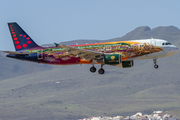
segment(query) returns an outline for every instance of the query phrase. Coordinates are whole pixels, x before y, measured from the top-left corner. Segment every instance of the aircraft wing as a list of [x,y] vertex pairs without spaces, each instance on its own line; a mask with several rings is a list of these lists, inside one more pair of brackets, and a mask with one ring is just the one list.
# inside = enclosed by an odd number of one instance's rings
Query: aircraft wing
[[25,53],[21,53],[9,51],[3,51],[3,52],[15,55],[27,55]]
[[87,50],[76,48],[64,45],[59,45],[60,47],[65,48],[65,52],[66,50],[69,54],[70,53],[77,55],[79,57],[86,59],[88,61],[92,60],[93,59],[97,59],[95,58],[99,57],[105,53],[98,52]]

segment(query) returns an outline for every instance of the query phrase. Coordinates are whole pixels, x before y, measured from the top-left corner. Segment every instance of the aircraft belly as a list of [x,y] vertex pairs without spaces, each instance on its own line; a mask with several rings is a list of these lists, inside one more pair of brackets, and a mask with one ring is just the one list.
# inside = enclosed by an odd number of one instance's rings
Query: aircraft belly
[[56,58],[56,57],[49,55],[51,56],[44,56],[43,59],[39,60],[40,62],[50,64],[57,64],[61,65],[74,64],[79,64],[80,58],[68,56]]

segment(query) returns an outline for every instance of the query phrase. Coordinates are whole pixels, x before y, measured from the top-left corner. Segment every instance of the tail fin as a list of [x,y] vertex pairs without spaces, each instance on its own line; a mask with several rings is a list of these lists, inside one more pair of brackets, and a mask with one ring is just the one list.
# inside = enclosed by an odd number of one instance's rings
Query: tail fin
[[13,22],[14,23],[8,23],[8,24],[12,38],[16,51],[23,50],[36,47],[39,47],[30,37],[17,23]]

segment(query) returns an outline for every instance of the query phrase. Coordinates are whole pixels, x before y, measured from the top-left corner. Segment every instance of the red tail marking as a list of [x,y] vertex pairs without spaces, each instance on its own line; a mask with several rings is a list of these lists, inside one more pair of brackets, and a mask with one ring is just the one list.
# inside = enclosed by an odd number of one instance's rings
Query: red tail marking
[[16,47],[17,49],[21,49],[21,45],[17,45]]
[[15,44],[19,44],[19,41],[15,41]]
[[17,40],[19,38],[15,37],[14,40]]
[[26,44],[21,45],[25,48],[26,46],[27,48],[27,44]]
[[31,41],[27,41],[27,44],[31,44]]

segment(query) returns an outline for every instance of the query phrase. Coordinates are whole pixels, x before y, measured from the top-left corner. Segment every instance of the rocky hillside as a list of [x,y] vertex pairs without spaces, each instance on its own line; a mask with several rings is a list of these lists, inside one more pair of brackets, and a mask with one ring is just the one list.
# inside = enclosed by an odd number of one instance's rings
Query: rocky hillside
[[[154,64],[152,60],[147,60],[135,61],[135,66],[131,68],[123,69],[107,65],[103,68],[107,71],[103,76],[96,73],[93,74],[89,72],[90,65],[54,66],[44,65],[6,58],[4,53],[0,52],[0,59],[1,63],[0,72],[0,119],[35,120],[56,120],[60,119],[65,120],[75,120],[81,118],[93,116],[107,116],[126,115],[133,114],[140,111],[144,113],[151,113],[156,110],[169,111],[176,109],[176,116],[180,115],[179,111],[180,107],[180,77],[179,73],[180,69],[180,53],[170,57],[158,59],[159,69],[154,69]],[[170,25],[169,27],[158,27],[151,30],[149,27],[139,27],[122,37],[109,40],[108,41],[124,40],[147,38],[151,37],[165,39],[171,42],[177,46],[180,46],[180,42],[179,29]],[[97,40],[93,41],[89,40],[80,40],[76,41],[63,42],[69,44],[93,42],[102,42]],[[100,65],[96,65],[97,69],[100,68]]]

